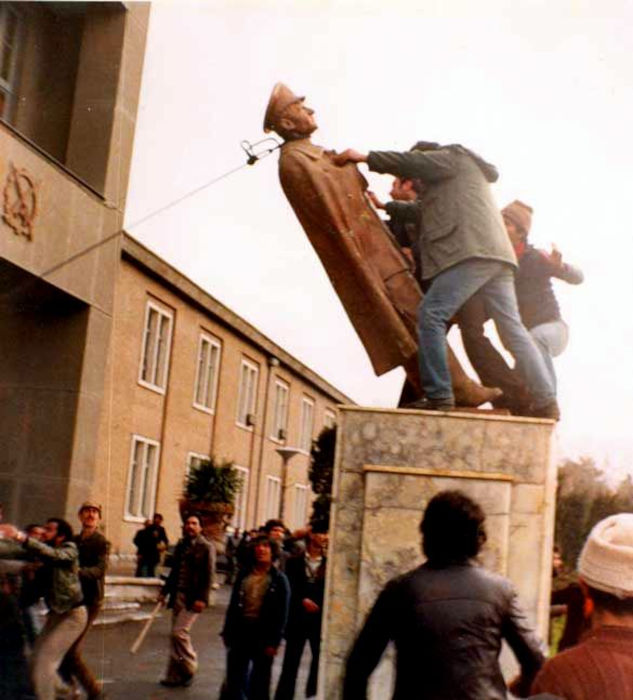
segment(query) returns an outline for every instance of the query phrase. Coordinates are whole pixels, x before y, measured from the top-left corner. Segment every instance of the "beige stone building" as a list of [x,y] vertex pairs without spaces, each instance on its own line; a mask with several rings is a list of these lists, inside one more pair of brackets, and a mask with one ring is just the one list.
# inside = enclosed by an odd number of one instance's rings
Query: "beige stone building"
[[0,2],[0,446],[0,497],[6,518],[23,524],[52,514],[65,515],[75,523],[77,505],[91,492],[95,479],[97,444],[113,310],[115,280],[120,258],[119,251],[149,12],[148,3],[95,2]]
[[[60,514],[75,524],[78,505],[90,495],[104,503],[107,530],[115,551],[132,552],[132,534],[153,510],[163,511],[172,538],[179,534],[177,503],[187,468],[209,455],[234,461],[244,476],[234,523],[251,526],[282,510],[291,526],[304,520],[310,504],[307,470],[309,444],[324,425],[335,422],[336,404],[350,400],[266,337],[126,235],[122,228],[149,13],[148,3],[94,2],[0,2],[0,445],[0,499],[6,520],[24,524]],[[297,448],[285,471],[277,448]]]
[[[308,478],[309,449],[321,429],[336,422],[337,405],[352,401],[295,358],[128,235],[123,236],[121,258],[115,293],[112,341],[104,395],[94,492],[107,506],[105,517],[114,552],[133,552],[132,539],[142,522],[156,511],[163,513],[169,536],[173,539],[180,533],[178,502],[188,469],[208,456],[232,461],[242,474],[242,487],[237,499],[234,524],[241,528],[255,526],[283,511],[284,519],[291,528],[305,525],[313,496]],[[296,448],[286,467],[277,449]]]

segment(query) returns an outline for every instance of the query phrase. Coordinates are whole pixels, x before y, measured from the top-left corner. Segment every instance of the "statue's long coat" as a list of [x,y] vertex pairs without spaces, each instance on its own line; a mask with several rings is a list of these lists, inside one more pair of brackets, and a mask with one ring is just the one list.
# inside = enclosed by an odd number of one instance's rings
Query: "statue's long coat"
[[328,152],[305,139],[287,142],[282,146],[279,164],[279,176],[284,191],[304,229],[369,356],[376,374],[380,375],[397,366],[404,365],[417,354],[416,310],[421,298],[421,293],[407,262],[390,233],[366,199],[365,190],[367,184],[355,165],[350,163],[342,167],[334,165]]

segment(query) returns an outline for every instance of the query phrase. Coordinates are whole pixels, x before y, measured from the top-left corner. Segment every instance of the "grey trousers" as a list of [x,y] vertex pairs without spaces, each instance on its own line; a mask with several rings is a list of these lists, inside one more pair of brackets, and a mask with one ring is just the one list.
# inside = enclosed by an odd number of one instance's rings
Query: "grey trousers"
[[166,679],[172,681],[182,681],[194,675],[197,669],[197,655],[191,643],[190,630],[200,614],[186,609],[184,594],[178,592],[173,610],[172,627],[170,639],[171,647]]
[[31,674],[33,684],[38,700],[55,700],[57,680],[57,671],[66,653],[85,629],[87,622],[87,612],[85,606],[80,606],[62,614],[49,612],[46,622],[42,631],[35,642],[31,659]]

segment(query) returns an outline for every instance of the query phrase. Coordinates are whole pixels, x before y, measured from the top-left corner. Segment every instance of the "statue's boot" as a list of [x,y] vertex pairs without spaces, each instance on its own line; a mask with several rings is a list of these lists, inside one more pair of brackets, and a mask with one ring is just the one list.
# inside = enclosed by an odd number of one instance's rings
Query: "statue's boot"
[[[447,353],[449,369],[451,376],[455,405],[465,407],[476,407],[488,402],[494,401],[500,398],[503,393],[501,389],[482,386],[470,378],[466,373],[449,345],[447,343]],[[423,396],[423,391],[420,378],[417,357],[409,359],[404,368],[406,372],[407,382],[398,406],[403,406],[412,401]]]
[[501,397],[503,393],[501,389],[494,387],[486,387],[479,384],[470,378],[466,373],[451,348],[447,345],[448,357],[448,364],[451,375],[454,397],[456,406],[472,407],[476,407],[488,402],[492,402]]

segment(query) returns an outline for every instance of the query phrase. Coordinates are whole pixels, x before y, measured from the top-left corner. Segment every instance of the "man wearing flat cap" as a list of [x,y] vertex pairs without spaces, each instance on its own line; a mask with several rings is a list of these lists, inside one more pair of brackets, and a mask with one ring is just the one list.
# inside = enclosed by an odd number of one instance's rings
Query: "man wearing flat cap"
[[82,658],[81,649],[84,638],[100,611],[104,595],[104,582],[108,556],[109,544],[103,534],[99,531],[102,510],[100,504],[93,500],[86,500],[79,508],[78,515],[81,525],[81,532],[73,539],[79,551],[79,568],[78,572],[84,600],[88,615],[86,625],[82,633],[67,653],[60,667],[60,676],[73,685],[77,682],[85,689],[88,698],[102,698],[102,685]]
[[578,562],[580,580],[586,596],[585,614],[591,615],[592,630],[582,643],[559,654],[548,661],[539,672],[532,686],[532,693],[550,693],[557,697],[573,700],[630,700],[633,696],[633,513],[621,513],[605,518],[594,527],[585,544]]
[[[339,167],[334,164],[333,153],[313,144],[309,138],[317,128],[313,110],[305,105],[304,98],[296,95],[284,84],[277,82],[270,97],[264,120],[264,131],[274,131],[285,140],[280,152],[279,173],[282,188],[302,225],[369,356],[376,374],[381,375],[397,366],[403,367],[418,397],[421,393],[417,356],[416,309],[421,298],[421,292],[411,272],[409,263],[366,197],[366,182],[354,164]],[[468,377],[449,348],[448,352],[451,377],[458,406],[476,406],[493,398],[497,392],[478,385]]]

